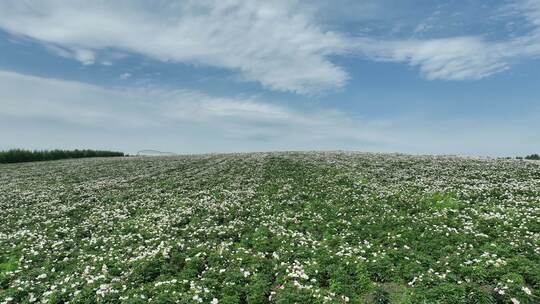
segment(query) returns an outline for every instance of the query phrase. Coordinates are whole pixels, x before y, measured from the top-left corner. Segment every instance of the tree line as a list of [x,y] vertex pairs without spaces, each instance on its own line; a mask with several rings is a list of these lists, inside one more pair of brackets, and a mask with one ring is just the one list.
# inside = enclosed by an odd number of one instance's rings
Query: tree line
[[111,157],[126,156],[123,152],[97,150],[58,150],[60,149],[52,150],[36,150],[13,149],[5,151],[0,151],[0,163],[15,163],[22,162],[41,161],[65,159],[96,157]]
[[528,155],[524,157],[520,156],[517,156],[516,159],[520,159],[520,160],[524,159],[529,160],[540,160],[540,155],[538,154],[530,154],[532,155]]
[[532,160],[540,160],[540,155],[538,154],[532,154],[527,156],[526,155],[525,159]]

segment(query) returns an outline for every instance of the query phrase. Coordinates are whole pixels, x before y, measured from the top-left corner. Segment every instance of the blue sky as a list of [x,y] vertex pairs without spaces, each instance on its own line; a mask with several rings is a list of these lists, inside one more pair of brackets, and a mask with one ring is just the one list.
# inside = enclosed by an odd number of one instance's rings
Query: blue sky
[[145,149],[191,153],[290,150],[350,150],[423,154],[445,154],[511,156],[540,152],[540,0],[476,1],[352,1],[240,1],[236,0],[138,1],[6,1],[0,1],[0,149],[19,147],[35,149],[68,148],[116,149],[132,153]]

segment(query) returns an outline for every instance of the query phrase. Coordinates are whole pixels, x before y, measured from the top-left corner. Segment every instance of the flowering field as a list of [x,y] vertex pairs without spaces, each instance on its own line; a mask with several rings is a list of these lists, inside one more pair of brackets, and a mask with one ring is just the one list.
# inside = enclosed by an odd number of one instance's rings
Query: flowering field
[[540,303],[540,162],[352,153],[266,153],[111,159],[88,159],[5,165],[0,165],[0,303],[288,303]]

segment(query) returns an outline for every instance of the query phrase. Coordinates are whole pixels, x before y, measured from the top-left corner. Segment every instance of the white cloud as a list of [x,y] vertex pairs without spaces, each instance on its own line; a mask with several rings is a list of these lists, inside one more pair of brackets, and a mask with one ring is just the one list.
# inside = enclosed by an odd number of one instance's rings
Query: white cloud
[[107,49],[139,53],[159,60],[206,65],[238,71],[246,80],[257,81],[267,88],[304,94],[310,94],[343,86],[348,77],[345,71],[331,62],[327,56],[341,53],[346,49],[347,41],[337,33],[326,31],[300,11],[295,10],[295,2],[285,1],[198,0],[149,2],[143,1],[63,1],[48,0],[40,1],[8,0],[0,2],[0,27],[16,35],[21,35],[41,41],[86,64],[91,64],[96,61],[96,52]]
[[521,14],[527,19],[529,23],[537,27],[540,27],[540,1],[536,0],[522,0],[517,2],[514,4],[509,6],[509,9],[514,11],[514,13]]
[[10,130],[2,133],[1,149],[17,147],[32,148],[80,148],[84,147],[123,150],[129,152],[145,149],[182,152],[225,152],[242,151],[346,149],[350,150],[422,153],[450,153],[480,155],[493,155],[494,151],[499,155],[510,155],[532,153],[538,149],[539,132],[531,132],[540,120],[535,108],[514,120],[475,121],[439,119],[435,117],[412,116],[406,115],[381,119],[356,117],[331,108],[313,107],[309,110],[302,111],[253,97],[240,97],[214,96],[191,90],[178,90],[150,87],[136,89],[122,88],[108,88],[76,82],[24,75],[12,72],[0,71],[0,130]]
[[310,144],[325,142],[329,144],[339,142],[375,142],[382,144],[388,139],[377,131],[373,122],[354,120],[343,113],[332,109],[313,109],[306,112],[260,100],[254,97],[226,97],[214,96],[191,90],[178,90],[150,87],[136,89],[130,88],[107,88],[76,82],[31,76],[10,72],[0,71],[0,118],[41,125],[40,130],[51,129],[51,124],[64,124],[63,130],[69,130],[75,127],[90,130],[94,133],[102,133],[111,130],[118,132],[148,132],[153,133],[149,137],[171,134],[176,140],[188,142],[190,137],[197,137],[197,141],[204,140],[207,146],[214,141],[237,140],[249,145],[254,140],[264,141],[270,147],[274,145],[280,146]]
[[124,72],[126,73],[122,73],[119,77],[119,79],[124,80],[128,79],[132,77],[132,74],[128,72]]
[[513,46],[515,47],[514,52],[521,55],[535,57],[540,57],[540,0],[523,0],[518,2],[509,8],[510,12],[515,14],[515,15],[524,17],[532,29],[528,34],[517,37],[513,42]]
[[531,28],[528,32],[517,37],[498,40],[488,40],[482,36],[466,36],[432,39],[412,39],[378,40],[371,38],[363,38],[356,41],[356,48],[365,56],[374,60],[406,63],[419,69],[421,74],[428,79],[456,80],[481,79],[508,69],[515,62],[522,59],[540,56],[540,0],[520,0],[506,7],[506,13],[525,18],[528,22]]
[[79,61],[83,64],[86,65],[90,65],[94,64],[96,56],[94,52],[88,49],[81,49],[78,48],[74,49],[73,54],[74,58]]
[[70,124],[89,126],[98,126],[106,123],[112,126],[137,127],[153,124],[138,111],[145,106],[135,92],[127,94],[119,90],[111,90],[76,82],[53,79],[24,75],[12,72],[0,71],[0,116],[28,120],[41,120],[59,121]]
[[502,45],[491,44],[479,37],[455,37],[442,39],[420,40],[374,41],[369,39],[360,41],[361,51],[367,56],[375,60],[407,63],[412,66],[417,67],[425,78],[432,80],[436,79],[453,80],[480,79],[505,70],[509,67],[508,59],[512,59]]
[[12,33],[40,41],[51,50],[62,56],[74,58],[84,64],[100,63],[109,65],[123,53],[138,53],[162,61],[224,68],[239,73],[239,79],[258,82],[269,89],[310,95],[344,86],[349,77],[345,70],[331,61],[330,56],[359,54],[370,60],[403,63],[418,68],[422,76],[428,79],[456,80],[481,79],[508,69],[517,61],[527,58],[540,56],[540,0],[519,0],[505,7],[508,12],[528,21],[529,32],[510,38],[489,39],[485,36],[462,35],[435,39],[400,38],[383,40],[371,36],[355,37],[353,33],[329,32],[322,23],[335,22],[341,18],[350,22],[370,19],[370,15],[384,13],[382,5],[369,1],[360,3],[345,1],[330,5],[321,1],[307,2],[281,0],[273,1],[212,0],[162,1],[75,1],[44,0],[39,2],[27,0],[7,0],[0,2],[0,28]]

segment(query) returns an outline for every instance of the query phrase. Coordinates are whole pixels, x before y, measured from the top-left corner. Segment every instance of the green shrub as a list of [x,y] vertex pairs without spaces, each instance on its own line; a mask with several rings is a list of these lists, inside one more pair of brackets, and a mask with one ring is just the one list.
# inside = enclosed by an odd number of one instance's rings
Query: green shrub
[[532,160],[540,160],[540,155],[538,154],[532,154],[527,156],[526,155],[525,159]]

